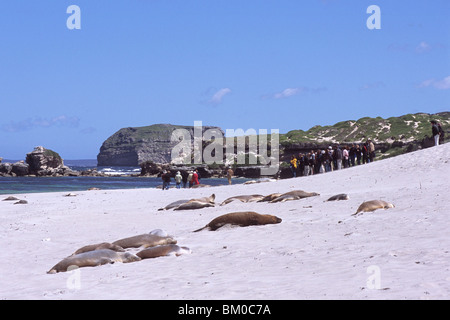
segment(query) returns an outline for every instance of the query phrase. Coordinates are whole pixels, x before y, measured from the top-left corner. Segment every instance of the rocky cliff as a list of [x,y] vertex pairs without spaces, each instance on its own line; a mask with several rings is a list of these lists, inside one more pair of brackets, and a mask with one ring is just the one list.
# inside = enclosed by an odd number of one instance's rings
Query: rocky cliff
[[[98,166],[137,166],[146,161],[152,161],[156,163],[169,163],[171,160],[171,151],[179,142],[172,142],[171,139],[172,132],[177,129],[184,129],[188,130],[193,142],[194,134],[194,126],[183,126],[167,124],[156,124],[143,127],[134,127],[122,128],[107,139],[100,148],[100,152],[97,157]],[[223,134],[222,130],[216,127],[202,126],[202,133],[209,129],[219,130]]]

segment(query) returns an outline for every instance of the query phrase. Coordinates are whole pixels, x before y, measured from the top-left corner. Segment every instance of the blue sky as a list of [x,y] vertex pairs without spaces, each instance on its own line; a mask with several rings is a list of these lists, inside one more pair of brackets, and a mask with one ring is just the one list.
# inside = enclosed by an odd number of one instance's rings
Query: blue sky
[[[169,1],[137,0],[70,0],[9,1],[0,4],[0,158],[21,159],[38,144],[59,152],[64,159],[96,159],[101,143],[120,128],[165,123],[192,125],[197,120],[226,129],[279,129],[280,133],[369,116],[387,117],[419,112],[433,113],[450,110],[450,0],[419,1],[387,0],[276,0],[173,0]],[[68,30],[66,22],[70,15],[65,11],[73,3],[81,8],[81,29]],[[370,5],[377,5],[381,10],[381,29],[368,30],[366,22],[371,15],[365,12]]]

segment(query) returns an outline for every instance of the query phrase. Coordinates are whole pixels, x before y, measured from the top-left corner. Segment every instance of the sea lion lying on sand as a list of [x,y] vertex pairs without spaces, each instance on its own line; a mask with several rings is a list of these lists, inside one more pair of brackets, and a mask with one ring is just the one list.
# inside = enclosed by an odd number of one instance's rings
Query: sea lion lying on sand
[[222,215],[214,219],[204,227],[196,230],[193,232],[198,232],[204,229],[209,228],[212,232],[227,224],[240,226],[243,227],[255,225],[276,224],[281,223],[282,219],[272,215],[265,214],[261,214],[254,212],[235,212]]
[[156,234],[148,233],[121,239],[113,242],[112,244],[119,246],[125,249],[130,248],[135,248],[144,247],[144,248],[156,246],[158,245],[175,244],[178,242],[170,236],[160,236]]
[[159,257],[172,255],[179,256],[183,254],[190,254],[191,252],[190,248],[185,247],[181,247],[177,245],[173,244],[168,244],[170,245],[164,245],[148,248],[138,252],[136,255],[142,259],[154,258]]
[[392,204],[382,200],[370,200],[372,201],[367,201],[362,203],[358,208],[356,212],[351,215],[356,215],[361,212],[372,212],[378,209],[385,209],[392,208],[396,207]]
[[[215,202],[215,194],[210,195],[212,196],[194,199],[184,200],[179,200],[172,203],[163,208],[158,209],[158,211],[171,209],[174,208],[174,210],[181,210],[196,209],[206,207],[214,206]],[[196,203],[194,204],[188,205],[188,203]]]
[[15,201],[20,200],[16,197],[12,196],[8,196],[8,197],[2,200],[3,201]]
[[173,209],[176,210],[188,210],[199,209],[207,207],[214,207],[214,205],[213,203],[197,201],[190,201],[188,202],[183,204]]
[[221,206],[222,206],[231,202],[235,200],[238,200],[245,203],[250,202],[254,202],[263,199],[264,197],[263,195],[255,194],[253,195],[244,195],[231,197],[223,201],[220,205]]
[[300,190],[295,190],[283,194],[270,201],[270,203],[283,202],[291,200],[297,200],[308,197],[317,196],[320,194],[313,192],[311,193]]
[[100,250],[90,251],[70,256],[62,260],[49,270],[47,273],[51,274],[55,273],[68,271],[68,268],[72,266],[77,267],[93,267],[110,263],[120,262],[125,263],[137,261],[142,260],[137,256],[128,252],[117,252],[112,250],[106,249],[102,249]]
[[349,196],[346,194],[338,194],[336,195],[335,195],[326,200],[327,201],[334,201],[345,200],[349,200]]
[[190,201],[189,199],[184,199],[186,200],[180,200],[173,202],[166,206],[162,208],[159,208],[158,211],[167,210],[178,207],[179,206]]
[[257,201],[258,202],[266,202],[271,201],[278,197],[282,195],[282,193],[273,193],[271,194],[270,194]]
[[89,245],[82,247],[74,252],[73,256],[74,255],[86,252],[104,249],[107,249],[118,252],[124,252],[125,250],[121,247],[117,245],[111,243],[105,242],[102,243],[94,244],[93,245]]

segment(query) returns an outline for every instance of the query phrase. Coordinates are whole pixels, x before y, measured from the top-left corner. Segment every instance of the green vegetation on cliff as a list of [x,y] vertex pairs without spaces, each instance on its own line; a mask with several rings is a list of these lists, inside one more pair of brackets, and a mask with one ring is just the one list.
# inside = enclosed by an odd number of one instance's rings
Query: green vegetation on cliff
[[351,120],[339,122],[333,125],[325,126],[315,126],[306,131],[302,130],[292,130],[285,134],[280,134],[280,143],[285,146],[294,143],[345,143],[362,142],[368,139],[372,139],[375,143],[392,143],[395,141],[400,141],[404,143],[423,140],[426,136],[431,136],[431,129],[430,120],[436,120],[441,123],[444,131],[450,130],[450,112],[442,112],[433,115],[423,113],[409,114],[398,117],[392,117],[385,119],[378,117],[375,118],[365,117],[358,120]]

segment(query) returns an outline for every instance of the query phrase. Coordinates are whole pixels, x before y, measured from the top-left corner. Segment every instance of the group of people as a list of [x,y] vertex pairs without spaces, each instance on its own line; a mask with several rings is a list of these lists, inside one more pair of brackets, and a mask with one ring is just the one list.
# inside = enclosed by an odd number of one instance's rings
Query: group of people
[[[180,189],[181,187],[186,188],[189,182],[189,187],[190,189],[193,185],[197,185],[199,184],[200,176],[198,172],[198,170],[193,170],[188,173],[182,175],[180,171],[177,171],[177,172],[174,178],[176,184],[176,188]],[[162,190],[168,190],[170,186],[172,176],[170,170],[168,171],[164,170],[162,176],[161,174],[161,178],[163,182]]]
[[320,173],[329,172],[335,170],[339,170],[353,166],[373,162],[375,157],[375,147],[372,141],[370,139],[362,144],[355,144],[347,145],[342,147],[338,144],[333,147],[329,146],[327,150],[312,150],[308,153],[299,153],[299,156],[292,155],[290,161],[290,167],[293,177],[302,176],[306,176]]

